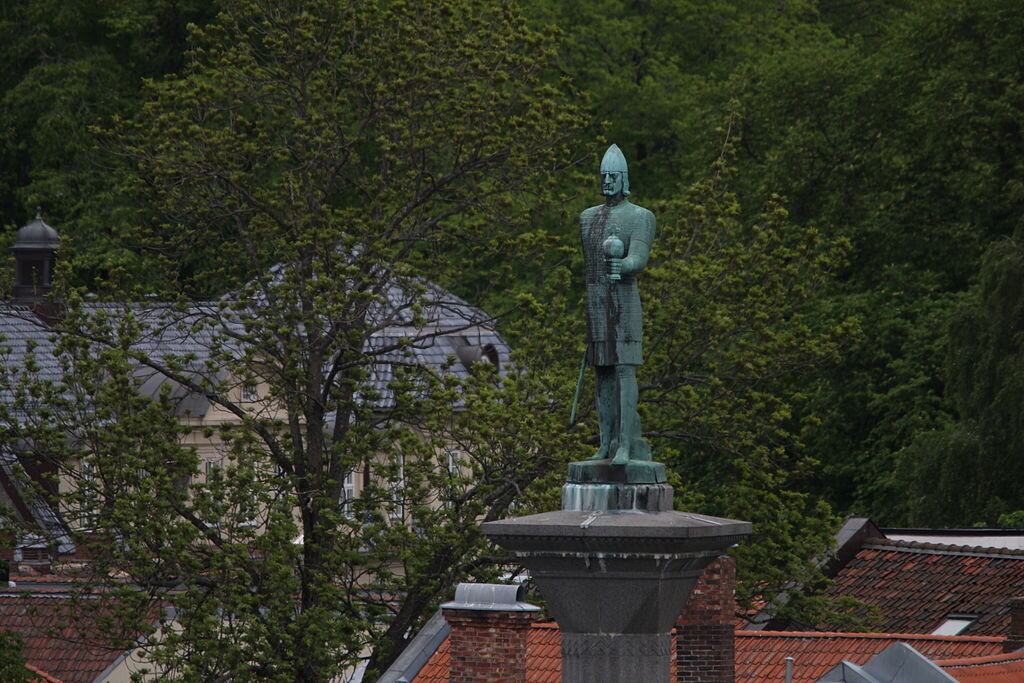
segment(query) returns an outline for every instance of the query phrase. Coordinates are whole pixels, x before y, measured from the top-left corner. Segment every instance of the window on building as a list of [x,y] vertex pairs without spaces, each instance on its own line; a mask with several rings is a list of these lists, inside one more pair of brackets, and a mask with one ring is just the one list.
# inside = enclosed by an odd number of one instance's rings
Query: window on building
[[446,467],[449,473],[453,475],[458,475],[460,472],[460,465],[462,458],[462,454],[456,450],[448,449],[446,452]]
[[254,382],[247,382],[242,385],[241,392],[241,400],[244,402],[255,402],[259,399],[258,390],[258,385]]
[[218,458],[213,459],[207,459],[205,462],[205,470],[206,480],[210,481],[214,472],[222,466],[222,459]]
[[341,496],[341,503],[342,511],[346,514],[350,514],[352,510],[352,502],[355,498],[355,477],[354,472],[347,472],[344,478]]
[[99,513],[96,507],[101,499],[98,490],[100,485],[98,472],[95,463],[91,461],[84,461],[79,463],[79,471],[80,479],[77,486],[84,495],[79,504],[79,508],[76,515],[80,528],[94,528],[98,522]]
[[392,484],[392,489],[393,493],[392,500],[392,504],[389,508],[388,513],[389,517],[392,522],[402,522],[405,518],[405,466],[403,464],[399,466],[397,479]]

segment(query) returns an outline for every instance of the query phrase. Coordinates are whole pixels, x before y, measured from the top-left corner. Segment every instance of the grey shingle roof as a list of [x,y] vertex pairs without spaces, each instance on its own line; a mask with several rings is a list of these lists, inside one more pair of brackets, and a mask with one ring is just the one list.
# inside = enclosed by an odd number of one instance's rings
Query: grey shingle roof
[[21,366],[26,361],[30,346],[34,347],[35,361],[39,367],[34,374],[36,378],[42,380],[59,381],[63,374],[58,361],[54,354],[50,331],[46,324],[26,306],[9,304],[0,309],[0,353],[7,357],[6,369],[13,369]]
[[[425,289],[423,296],[410,295],[405,288],[394,284],[384,289],[383,303],[376,304],[368,316],[376,330],[364,349],[371,378],[362,395],[373,395],[377,406],[384,409],[394,401],[390,386],[396,364],[415,365],[438,373],[447,372],[465,378],[474,360],[490,360],[502,368],[507,367],[510,349],[490,325],[486,314],[436,285],[411,280],[411,289]],[[173,364],[198,383],[218,384],[228,378],[221,367],[211,361],[217,350],[239,358],[244,352],[244,329],[239,313],[225,312],[225,300],[178,307],[162,303],[142,304],[87,303],[84,308],[91,316],[108,316],[112,324],[130,312],[141,329],[132,349],[159,362]],[[32,378],[58,384],[63,376],[60,359],[55,355],[53,330],[26,305],[0,304],[0,348],[5,371],[10,375],[24,371],[32,353]],[[136,372],[142,394],[156,396],[168,383],[179,414],[203,415],[210,402],[151,368],[141,365]],[[0,387],[0,401],[10,405],[13,395]],[[420,316],[415,318],[410,303],[414,297],[420,302]],[[259,316],[259,304],[241,312],[247,316]]]

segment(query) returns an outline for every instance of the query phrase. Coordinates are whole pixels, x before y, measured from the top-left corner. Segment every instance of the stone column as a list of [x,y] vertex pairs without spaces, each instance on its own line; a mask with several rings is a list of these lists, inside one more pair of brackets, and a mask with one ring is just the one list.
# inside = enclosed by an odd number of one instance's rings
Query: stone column
[[[671,487],[666,490],[622,491],[631,484],[615,484],[611,495],[572,494],[569,498],[587,501],[628,501],[629,510],[564,510],[483,524],[483,532],[529,570],[562,631],[563,683],[669,683],[672,653],[671,630],[683,605],[706,565],[751,531],[749,522],[671,511]],[[650,501],[658,512],[647,512],[639,502]]]

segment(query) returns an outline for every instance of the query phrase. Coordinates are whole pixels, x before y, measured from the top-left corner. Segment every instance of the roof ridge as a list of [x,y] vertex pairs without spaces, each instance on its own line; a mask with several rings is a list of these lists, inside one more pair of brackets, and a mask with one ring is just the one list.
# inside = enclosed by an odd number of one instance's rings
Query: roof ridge
[[903,550],[909,552],[924,552],[989,557],[1017,557],[1024,560],[1024,549],[996,548],[985,546],[976,546],[936,543],[929,542],[873,538],[862,544],[861,549],[890,550]]
[[63,683],[61,680],[32,665],[25,662],[24,666],[33,674],[39,678],[38,683]]
[[980,635],[976,636],[950,635],[945,636],[941,635],[913,633],[846,632],[816,631],[793,631],[735,630],[736,636],[788,638],[810,638],[883,639],[914,640],[921,641],[926,640],[948,642],[976,642],[999,643],[1005,641],[1006,637],[1001,635],[995,636]]
[[1024,662],[1024,652],[1019,651],[1015,652],[1005,653],[972,657],[956,658],[937,660],[932,662],[939,666],[948,667],[964,667],[977,666],[994,663],[1017,662]]

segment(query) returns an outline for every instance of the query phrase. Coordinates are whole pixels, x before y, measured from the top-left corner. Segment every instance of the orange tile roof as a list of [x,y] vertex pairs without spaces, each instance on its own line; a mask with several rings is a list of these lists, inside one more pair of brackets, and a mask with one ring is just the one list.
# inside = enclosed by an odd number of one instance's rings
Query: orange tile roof
[[50,676],[52,680],[65,683],[91,683],[125,652],[123,648],[103,647],[96,640],[96,617],[76,608],[76,603],[65,594],[34,594],[0,593],[0,629],[18,632],[23,640],[23,654],[27,663]]
[[62,681],[29,664],[26,664],[26,668],[35,676],[33,683],[63,683]]
[[736,682],[778,682],[784,679],[786,657],[794,657],[794,683],[813,683],[841,661],[845,660],[861,665],[895,642],[905,642],[930,659],[942,657],[962,657],[993,654],[1001,652],[1002,637],[984,636],[938,636],[908,634],[761,631],[737,631],[735,644],[736,654]]
[[[414,678],[412,683],[447,683],[450,679],[450,638],[446,637],[435,652],[431,656]],[[538,627],[534,626],[528,637],[528,646],[535,638]],[[528,667],[536,664],[537,657],[528,657]],[[532,681],[529,677],[529,670],[526,678]],[[551,657],[548,654],[545,658]]]
[[[991,655],[1001,652],[1002,637],[984,636],[933,636],[917,634],[877,634],[798,632],[736,631],[736,683],[776,683],[784,679],[785,657],[795,657],[794,683],[812,683],[843,659],[861,664],[896,641],[906,642],[929,658]],[[527,670],[527,683],[558,683],[561,671],[560,635],[555,624],[534,624],[528,637]],[[413,683],[448,683],[450,662],[449,642],[446,638],[415,678]],[[990,683],[1003,683],[997,679]]]
[[961,683],[1019,683],[1024,680],[1024,653],[1020,652],[1006,654],[953,660],[942,660],[934,662]]
[[1010,622],[1006,606],[1009,599],[1024,593],[1024,551],[945,545],[939,544],[872,539],[859,550],[855,557],[838,571],[828,592],[833,596],[853,596],[877,608],[882,619],[871,626],[880,631],[908,633],[930,633],[952,614],[977,615],[977,620],[964,630],[964,635],[993,635],[1005,633]]

